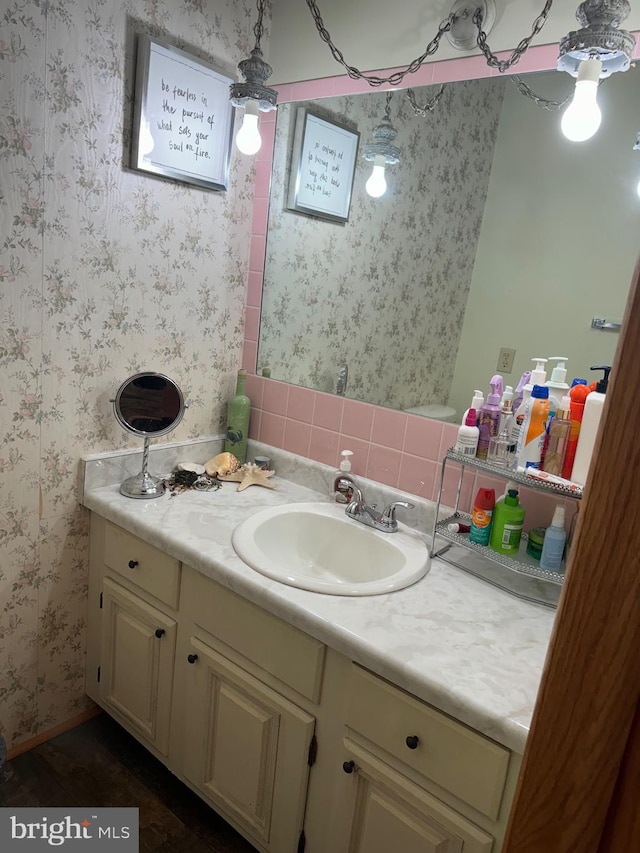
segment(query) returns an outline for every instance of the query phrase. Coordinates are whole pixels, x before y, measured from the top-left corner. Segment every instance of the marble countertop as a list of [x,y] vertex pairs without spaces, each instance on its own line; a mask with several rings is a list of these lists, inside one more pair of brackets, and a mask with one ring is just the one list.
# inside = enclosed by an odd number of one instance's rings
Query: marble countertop
[[238,493],[231,482],[214,492],[190,492],[149,500],[132,500],[119,494],[118,486],[105,486],[84,491],[84,506],[178,559],[455,718],[519,753],[523,753],[555,612],[506,593],[438,559],[433,559],[429,573],[410,588],[386,594],[359,598],[312,593],[268,579],[242,562],[231,546],[233,528],[247,516],[268,506],[294,502],[328,500],[327,495],[275,476],[275,491],[256,487]]

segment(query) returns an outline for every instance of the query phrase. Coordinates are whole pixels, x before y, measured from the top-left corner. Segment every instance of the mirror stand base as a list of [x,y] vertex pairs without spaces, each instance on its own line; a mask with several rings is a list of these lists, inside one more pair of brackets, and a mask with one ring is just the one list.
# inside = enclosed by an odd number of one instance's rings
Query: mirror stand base
[[161,497],[165,492],[165,485],[162,479],[154,477],[147,472],[143,471],[138,474],[125,479],[120,486],[120,493],[127,497],[139,499],[147,499]]

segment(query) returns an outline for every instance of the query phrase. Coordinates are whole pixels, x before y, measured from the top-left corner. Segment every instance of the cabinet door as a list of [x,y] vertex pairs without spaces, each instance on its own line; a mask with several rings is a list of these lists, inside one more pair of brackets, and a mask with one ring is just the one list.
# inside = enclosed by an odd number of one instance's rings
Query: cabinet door
[[176,623],[166,615],[110,579],[106,577],[103,584],[102,615],[102,644],[100,690],[101,700],[107,709],[116,712],[117,718],[150,743],[163,755],[167,755],[168,749],[171,697],[176,636]]
[[188,668],[185,720],[185,753],[184,774],[221,813],[263,846],[275,853],[295,853],[303,823],[308,779],[308,755],[315,724],[312,717],[244,671],[194,636],[191,641],[191,653],[185,664]]
[[344,767],[336,772],[347,773],[349,781],[340,800],[338,826],[340,840],[336,847],[336,853],[388,853],[393,850],[409,853],[491,853],[494,839],[379,759],[347,740]]

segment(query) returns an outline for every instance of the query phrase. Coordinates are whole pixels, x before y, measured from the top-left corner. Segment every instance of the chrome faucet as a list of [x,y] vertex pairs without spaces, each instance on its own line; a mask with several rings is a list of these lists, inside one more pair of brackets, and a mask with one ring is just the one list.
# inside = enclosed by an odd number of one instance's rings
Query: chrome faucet
[[337,382],[336,389],[336,394],[340,396],[345,396],[346,389],[347,385],[348,375],[348,365],[345,363],[341,364],[339,369]]
[[414,505],[405,501],[395,501],[386,506],[382,512],[378,512],[375,505],[370,506],[366,504],[361,490],[351,475],[347,473],[342,473],[335,478],[333,485],[333,493],[336,501],[342,503],[348,501],[343,492],[348,490],[352,493],[344,512],[349,518],[380,531],[391,533],[398,531],[398,523],[395,516],[396,507],[411,509]]

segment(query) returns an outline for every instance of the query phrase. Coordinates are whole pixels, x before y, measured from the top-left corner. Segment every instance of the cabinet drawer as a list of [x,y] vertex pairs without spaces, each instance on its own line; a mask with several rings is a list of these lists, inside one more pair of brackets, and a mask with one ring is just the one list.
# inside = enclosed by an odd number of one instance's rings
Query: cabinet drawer
[[319,701],[326,648],[323,644],[194,570],[185,567],[181,595],[181,609],[192,613],[196,624],[264,671],[315,703]]
[[112,570],[174,609],[178,606],[180,574],[180,565],[179,561],[114,525],[107,523],[105,527],[104,554],[104,563]]
[[354,664],[352,673],[346,723],[355,732],[359,733],[413,769],[492,819],[497,818],[505,784],[509,760],[509,751]]

